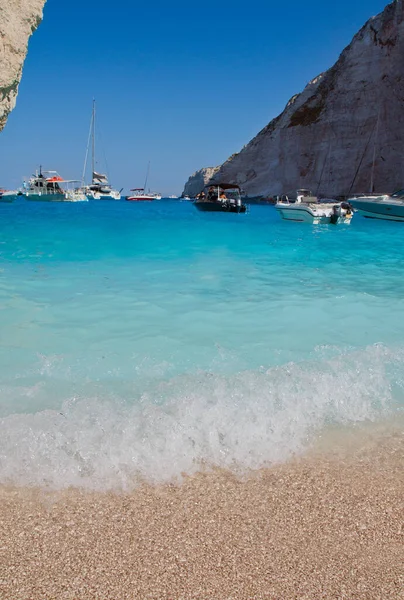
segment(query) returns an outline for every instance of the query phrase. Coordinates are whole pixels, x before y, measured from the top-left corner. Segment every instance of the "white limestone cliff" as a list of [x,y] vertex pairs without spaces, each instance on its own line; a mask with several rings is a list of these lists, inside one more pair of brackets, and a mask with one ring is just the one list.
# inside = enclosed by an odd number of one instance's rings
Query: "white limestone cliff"
[[220,167],[205,167],[191,175],[186,183],[184,188],[183,195],[188,195],[191,197],[193,197],[201,191],[209,181],[218,171]]
[[249,196],[272,195],[291,192],[302,187],[324,196],[332,197],[357,192],[369,192],[373,173],[373,190],[390,192],[404,184],[404,0],[397,0],[387,5],[382,13],[370,19],[356,35],[333,67],[310,82],[302,93],[292,98],[281,115],[276,118],[237,154],[228,159],[215,174],[214,180],[238,183]]
[[46,0],[0,0],[0,131],[4,128],[9,114],[15,105],[24,62],[27,52],[29,38],[38,26],[42,19],[42,11]]

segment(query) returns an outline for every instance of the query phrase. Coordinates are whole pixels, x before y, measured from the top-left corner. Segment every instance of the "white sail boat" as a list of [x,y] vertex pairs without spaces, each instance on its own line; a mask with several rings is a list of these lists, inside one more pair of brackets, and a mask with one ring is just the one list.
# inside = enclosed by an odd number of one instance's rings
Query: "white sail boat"
[[134,188],[129,191],[134,192],[125,198],[129,201],[146,201],[161,200],[161,194],[152,192],[150,190],[146,191],[147,187],[147,184],[150,172],[150,161],[149,161],[147,169],[145,183],[143,188]]
[[[114,190],[109,183],[107,175],[96,172],[95,168],[96,164],[95,155],[95,131],[96,109],[95,100],[93,100],[93,104],[89,135],[85,159],[82,180],[83,189],[88,199],[101,200],[99,199],[112,200],[121,200],[121,191]],[[87,168],[87,164],[89,151],[90,142],[91,140],[92,152],[92,181],[90,185],[85,185],[85,176]]]

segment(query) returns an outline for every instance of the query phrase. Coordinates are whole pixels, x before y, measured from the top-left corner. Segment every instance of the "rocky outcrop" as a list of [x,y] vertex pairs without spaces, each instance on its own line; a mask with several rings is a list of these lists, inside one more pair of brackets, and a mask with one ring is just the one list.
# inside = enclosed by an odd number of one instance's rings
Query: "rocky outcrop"
[[194,197],[203,190],[205,186],[215,175],[219,171],[219,167],[206,167],[208,168],[203,168],[191,175],[186,183],[184,188],[183,195],[189,195],[190,197]]
[[42,19],[42,10],[46,0],[0,0],[0,131],[4,128],[9,114],[15,105],[24,61],[26,56],[29,38],[38,26]]
[[288,103],[283,113],[272,121],[240,152],[226,161],[213,178],[237,183],[251,196],[287,193],[302,187],[324,196],[333,196],[359,192],[368,192],[371,186],[377,191],[391,191],[404,185],[404,0],[397,0],[387,6],[381,14],[370,19],[356,35],[333,67],[310,82],[302,93],[293,97]]

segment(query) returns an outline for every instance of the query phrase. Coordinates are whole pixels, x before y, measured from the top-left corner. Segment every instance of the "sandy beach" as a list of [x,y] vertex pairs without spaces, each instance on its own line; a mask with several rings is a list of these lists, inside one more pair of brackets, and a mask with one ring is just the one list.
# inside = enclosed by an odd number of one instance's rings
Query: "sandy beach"
[[212,471],[184,479],[181,485],[143,485],[131,493],[92,493],[75,490],[47,493],[39,490],[2,487],[0,492],[1,510],[0,544],[1,556],[0,597],[7,600],[168,599],[297,599],[398,600],[404,598],[404,440],[398,431],[394,436],[358,448],[349,456],[337,452],[324,458],[315,453],[300,460],[238,478],[229,472]]

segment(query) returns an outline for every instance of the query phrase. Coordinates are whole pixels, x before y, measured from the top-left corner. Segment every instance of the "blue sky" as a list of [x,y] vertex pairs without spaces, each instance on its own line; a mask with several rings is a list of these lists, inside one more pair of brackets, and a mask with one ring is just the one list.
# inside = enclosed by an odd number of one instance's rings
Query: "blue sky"
[[88,135],[92,98],[97,100],[98,126],[98,170],[108,169],[113,186],[126,189],[143,185],[148,161],[152,161],[149,187],[164,194],[181,193],[185,179],[198,168],[217,165],[236,152],[283,109],[290,97],[301,90],[309,80],[332,65],[356,32],[369,17],[384,9],[384,0],[341,0],[334,2],[315,0],[281,2],[273,0],[208,0],[203,3],[117,0],[113,3],[102,0],[47,0],[42,24],[31,40],[16,108],[0,138],[1,186],[14,188],[41,163],[46,169],[56,169],[66,178],[81,178]]

